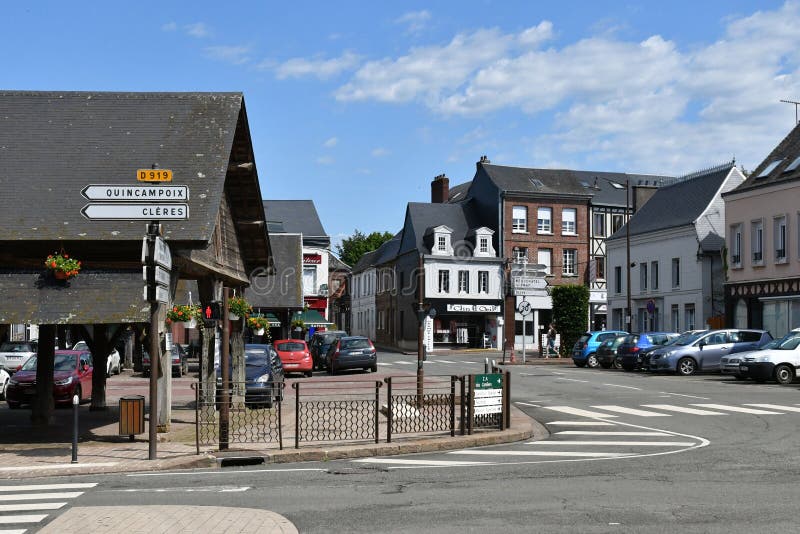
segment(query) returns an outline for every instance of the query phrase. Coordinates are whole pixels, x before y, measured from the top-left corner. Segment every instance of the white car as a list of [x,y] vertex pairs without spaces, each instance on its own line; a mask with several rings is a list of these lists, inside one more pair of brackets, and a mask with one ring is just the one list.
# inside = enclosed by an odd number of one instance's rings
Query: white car
[[0,368],[0,398],[1,396],[4,400],[6,396],[6,390],[10,379],[10,375],[4,369]]
[[[119,352],[114,348],[107,358],[107,378],[115,374],[120,374],[121,370],[121,361]],[[72,350],[89,350],[88,344],[84,341],[78,341],[72,348]]]
[[798,369],[800,369],[800,328],[796,328],[779,340],[775,347],[761,351],[747,354],[740,363],[739,370],[740,375],[762,382],[771,379],[782,385],[790,385],[798,375]]
[[0,368],[4,369],[9,373],[13,373],[26,362],[29,358],[37,353],[38,347],[37,341],[10,341],[0,344]]

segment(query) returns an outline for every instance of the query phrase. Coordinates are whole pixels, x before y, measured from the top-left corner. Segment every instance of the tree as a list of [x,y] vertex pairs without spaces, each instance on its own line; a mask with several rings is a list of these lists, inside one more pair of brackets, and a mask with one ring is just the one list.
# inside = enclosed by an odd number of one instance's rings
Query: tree
[[342,261],[351,266],[354,266],[364,254],[375,250],[380,247],[383,243],[391,239],[393,234],[386,232],[373,232],[367,236],[356,228],[353,235],[347,238],[343,239],[341,244],[336,245],[337,254]]
[[561,336],[561,344],[560,348],[561,356],[568,356],[579,337],[586,331],[588,314],[589,292],[588,287],[581,285],[564,285],[553,287],[551,295],[552,299],[553,316],[556,327]]

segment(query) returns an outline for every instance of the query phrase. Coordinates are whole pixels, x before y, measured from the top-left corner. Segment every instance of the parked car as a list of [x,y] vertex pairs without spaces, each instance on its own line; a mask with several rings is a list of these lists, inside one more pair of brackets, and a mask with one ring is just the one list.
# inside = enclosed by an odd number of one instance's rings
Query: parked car
[[800,368],[800,328],[793,330],[778,341],[774,347],[760,351],[747,353],[739,364],[739,376],[748,377],[758,381],[773,380],[782,385],[789,385],[794,381]]
[[312,337],[308,345],[313,361],[313,366],[314,370],[320,370],[325,368],[327,353],[332,343],[342,337],[347,336],[346,331],[325,331],[321,332],[316,332]]
[[[245,355],[245,404],[251,407],[263,406],[270,409],[274,402],[280,402],[283,398],[284,372],[281,360],[278,354],[270,344],[248,344],[244,346]],[[222,377],[221,368],[217,367],[216,372],[217,394],[217,407],[221,403],[222,385]],[[232,361],[228,370],[232,375],[233,369]]]
[[647,333],[633,334],[627,336],[621,345],[617,349],[618,358],[621,367],[626,371],[632,371],[638,368],[643,368],[643,364],[645,356],[658,347],[668,344],[669,342],[678,338],[680,334],[673,332],[645,332]]
[[367,371],[377,372],[377,351],[369,338],[361,336],[347,336],[339,339],[330,346],[327,356],[327,362],[326,364],[329,374],[335,374],[341,370],[361,368]]
[[[106,367],[107,367],[106,376],[110,377],[114,374],[120,374],[121,370],[121,359],[118,351],[116,348],[108,355]],[[71,348],[74,350],[89,351],[88,344],[84,341],[79,341]]]
[[740,374],[740,364],[744,358],[758,352],[776,347],[784,338],[774,339],[757,349],[750,351],[724,356],[720,359],[721,373],[727,375],[732,375],[737,380],[744,380],[748,378],[747,376]]
[[0,394],[5,400],[6,396],[6,390],[10,377],[9,373],[0,367]]
[[9,341],[0,344],[0,368],[4,369],[10,374],[16,372],[29,358],[37,353],[39,344],[35,341]]
[[291,372],[303,373],[306,377],[312,377],[313,361],[307,345],[304,340],[292,339],[279,340],[274,341],[273,345],[279,356],[282,362],[285,375]]
[[[53,386],[54,400],[56,404],[71,404],[73,396],[77,395],[81,402],[91,399],[93,370],[91,353],[87,351],[65,350],[55,350]],[[9,380],[6,392],[6,401],[9,407],[15,409],[24,404],[30,404],[35,399],[36,387],[37,357],[33,356]]]
[[685,376],[692,375],[699,371],[720,371],[720,359],[726,355],[748,351],[762,346],[773,339],[767,331],[750,329],[721,329],[707,331],[687,337],[668,346],[662,347],[653,351],[650,356],[650,368],[654,371],[673,371]]
[[[180,344],[174,343],[171,346],[170,354],[171,358],[171,368],[172,376],[176,377],[180,377],[184,374],[188,373],[188,357],[184,348]],[[143,376],[149,376],[151,363],[149,353],[144,349],[142,357]]]
[[609,369],[613,366],[618,369],[621,368],[621,363],[618,359],[618,349],[628,336],[624,335],[620,335],[606,340],[601,343],[596,352],[596,357],[599,365],[605,369]]
[[597,360],[596,353],[598,347],[603,342],[621,335],[629,334],[625,331],[607,330],[602,331],[597,331],[587,332],[580,337],[573,347],[573,352],[572,357],[574,364],[578,367],[588,367],[593,368],[598,367],[599,364]]

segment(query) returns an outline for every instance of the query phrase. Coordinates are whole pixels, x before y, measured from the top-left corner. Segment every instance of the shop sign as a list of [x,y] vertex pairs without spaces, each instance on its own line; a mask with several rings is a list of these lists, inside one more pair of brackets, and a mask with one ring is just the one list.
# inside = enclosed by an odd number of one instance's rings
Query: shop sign
[[500,305],[486,304],[446,304],[446,312],[482,313],[501,313]]
[[315,254],[304,255],[303,256],[303,264],[306,265],[312,264],[317,265],[322,263],[321,255]]

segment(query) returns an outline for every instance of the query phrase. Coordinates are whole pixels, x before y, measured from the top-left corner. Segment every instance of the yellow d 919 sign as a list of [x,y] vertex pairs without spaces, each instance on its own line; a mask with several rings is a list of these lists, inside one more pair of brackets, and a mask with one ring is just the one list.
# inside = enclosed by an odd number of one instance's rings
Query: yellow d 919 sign
[[145,182],[168,182],[172,181],[173,175],[172,170],[160,169],[139,169],[137,172],[137,180]]

